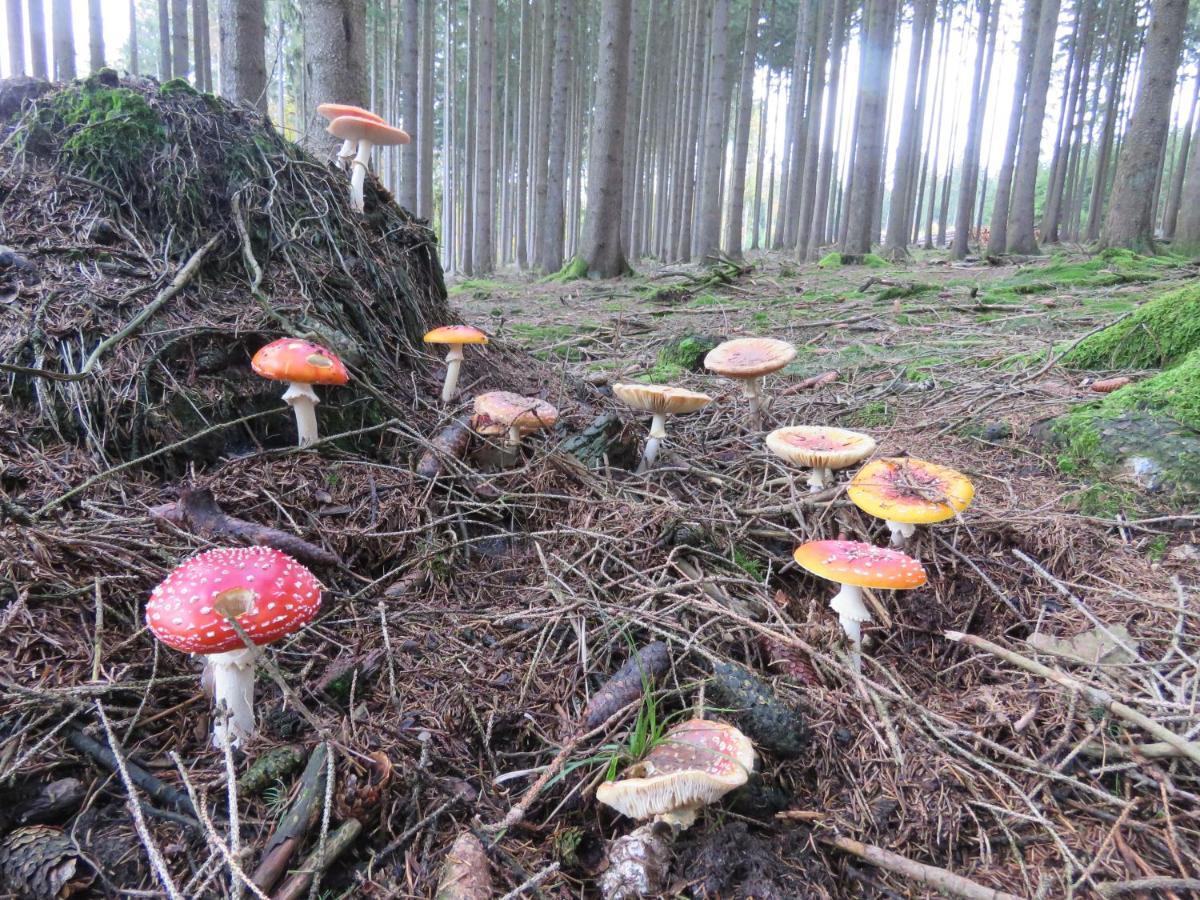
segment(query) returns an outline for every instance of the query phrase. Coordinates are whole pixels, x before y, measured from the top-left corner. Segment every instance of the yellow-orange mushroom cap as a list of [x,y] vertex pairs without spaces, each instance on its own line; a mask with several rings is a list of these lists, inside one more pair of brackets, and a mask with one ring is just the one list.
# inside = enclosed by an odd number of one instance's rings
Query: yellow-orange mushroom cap
[[949,519],[966,508],[974,497],[974,488],[967,476],[950,468],[923,460],[910,458],[881,458],[866,464],[850,482],[847,493],[852,502],[865,512],[888,522],[894,545],[899,546],[913,533],[915,525],[933,523]]
[[488,344],[488,338],[486,334],[474,327],[463,325],[442,326],[431,330],[425,334],[423,339],[425,343],[449,345]]
[[268,379],[307,384],[323,384],[344,385],[349,381],[349,375],[344,365],[332,352],[317,344],[304,340],[292,338],[281,338],[259,349],[252,359],[252,369],[257,374]]
[[834,540],[811,541],[796,549],[793,555],[796,562],[810,572],[824,579],[842,584],[879,589],[908,589],[918,587],[926,583],[927,575],[921,563],[901,552],[856,541]]

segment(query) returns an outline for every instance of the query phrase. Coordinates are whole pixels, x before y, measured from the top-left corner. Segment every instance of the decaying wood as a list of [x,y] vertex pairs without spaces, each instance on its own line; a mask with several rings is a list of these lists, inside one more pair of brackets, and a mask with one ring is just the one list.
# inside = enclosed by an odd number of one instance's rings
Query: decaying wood
[[32,785],[18,785],[0,795],[0,831],[16,826],[25,826],[60,821],[76,810],[86,795],[86,786],[77,778],[63,778],[48,783]]
[[272,749],[259,756],[238,779],[237,785],[239,790],[251,794],[258,793],[273,783],[285,777],[301,765],[305,758],[302,747],[294,745],[284,745]]
[[834,383],[841,376],[837,370],[830,370],[804,379],[779,392],[779,396],[790,396],[808,390],[822,387]]
[[469,446],[472,432],[466,419],[460,417],[444,428],[430,440],[428,449],[424,451],[418,461],[416,468],[417,474],[425,478],[432,479],[444,474],[444,458],[463,459]]
[[669,669],[670,661],[667,645],[659,640],[649,644],[637,651],[617,670],[591,698],[584,711],[584,726],[592,729],[601,724],[611,716],[642,696],[646,685]]
[[[153,799],[158,802],[193,816],[195,812],[189,799],[186,794],[170,786],[127,759],[125,763],[132,783],[143,790]],[[118,762],[112,750],[77,730],[69,729],[65,735],[66,743],[79,752],[87,756],[111,772],[119,772]]]
[[326,791],[328,745],[320,743],[313,750],[300,780],[298,795],[266,842],[258,866],[251,879],[262,891],[269,891],[287,871],[289,862],[303,842],[307,833],[320,815]]
[[342,564],[336,555],[303,539],[282,530],[252,522],[229,515],[222,511],[212,492],[206,489],[193,489],[185,488],[176,502],[153,507],[150,512],[154,516],[205,538],[230,538],[251,544],[271,547],[285,553],[306,564],[322,566],[337,566]]
[[307,895],[314,875],[319,872],[324,872],[354,841],[362,831],[362,824],[357,820],[352,818],[341,823],[338,828],[331,832],[325,842],[324,853],[319,847],[309,854],[295,872],[273,896],[271,900],[299,900]]
[[875,866],[898,874],[934,888],[939,891],[969,900],[1021,900],[1017,895],[990,888],[944,869],[915,861],[878,847],[862,843],[847,837],[829,837],[819,836],[819,840],[857,857]]
[[472,832],[466,831],[459,835],[450,849],[443,864],[442,873],[434,900],[492,900],[494,893],[488,860],[482,843]]

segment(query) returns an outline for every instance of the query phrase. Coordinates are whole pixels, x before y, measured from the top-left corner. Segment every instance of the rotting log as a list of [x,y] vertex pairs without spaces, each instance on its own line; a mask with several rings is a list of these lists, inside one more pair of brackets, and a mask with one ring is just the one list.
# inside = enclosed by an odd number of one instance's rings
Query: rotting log
[[436,478],[444,473],[445,467],[444,458],[463,460],[469,446],[472,432],[465,418],[459,418],[442,429],[430,442],[430,446],[421,455],[416,466],[416,472],[419,476],[430,479]]
[[300,780],[297,797],[280,821],[265,844],[259,863],[250,880],[263,891],[269,891],[287,871],[289,863],[320,814],[326,792],[328,746],[322,742],[314,748]]

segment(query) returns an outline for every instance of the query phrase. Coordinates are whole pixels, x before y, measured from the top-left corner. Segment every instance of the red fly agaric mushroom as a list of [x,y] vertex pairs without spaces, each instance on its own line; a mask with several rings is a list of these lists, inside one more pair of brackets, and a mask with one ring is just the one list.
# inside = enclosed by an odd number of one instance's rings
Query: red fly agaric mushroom
[[[178,651],[205,656],[205,680],[212,688],[219,715],[213,731],[213,746],[237,745],[254,735],[254,669],[259,647],[299,631],[315,617],[321,602],[321,585],[309,570],[279,550],[262,546],[242,548],[220,548],[201,553],[178,566],[153,591],[146,608],[147,626],[160,641]],[[248,647],[228,619],[233,618],[255,646]],[[222,704],[228,712],[228,722],[222,715]]]
[[891,534],[891,545],[902,548],[915,531],[915,525],[934,523],[953,517],[969,505],[974,495],[974,487],[966,476],[950,468],[914,458],[881,458],[866,464],[850,482],[847,493],[852,502],[869,515],[884,519]]
[[[316,108],[318,114],[330,121],[343,116],[352,116],[386,124],[385,120],[371,112],[356,106],[333,103],[321,103]],[[356,150],[356,141],[346,138],[343,143],[337,155],[338,168],[345,169],[353,158]]]
[[288,382],[288,388],[281,398],[293,408],[297,422],[299,447],[305,447],[319,439],[315,409],[319,401],[312,387],[313,384],[345,385],[350,379],[346,368],[333,353],[321,346],[301,339],[281,338],[263,347],[253,357],[251,365],[255,373],[268,379]]
[[437,327],[424,335],[424,343],[447,345],[447,371],[442,393],[442,403],[449,403],[454,394],[464,356],[463,347],[467,344],[487,345],[488,339],[484,333],[472,327],[463,325]]
[[741,382],[745,394],[750,400],[752,419],[757,427],[763,402],[761,383],[762,377],[785,367],[796,356],[796,349],[789,343],[779,340],[767,338],[742,338],[723,342],[708,353],[704,361],[705,367],[715,373]]
[[854,465],[869,456],[875,450],[876,442],[870,436],[841,428],[820,426],[792,426],[773,430],[765,438],[767,449],[790,464],[812,469],[807,482],[812,491],[822,490],[834,481],[833,471]]
[[551,427],[558,421],[558,411],[553,405],[536,398],[530,398],[504,391],[495,391],[477,395],[474,400],[475,422],[480,433],[488,433],[494,428],[505,428],[508,433],[507,450],[515,455],[524,433]]
[[336,117],[326,129],[336,137],[357,142],[357,152],[351,164],[353,168],[351,183],[351,203],[354,209],[361,213],[364,209],[364,184],[371,151],[376,146],[391,146],[411,143],[411,138],[405,131],[371,119],[353,115]]
[[840,590],[830,601],[830,606],[838,615],[840,624],[854,646],[852,658],[857,669],[861,653],[861,628],[863,623],[871,621],[872,617],[863,600],[862,588],[889,589],[907,589],[922,586],[926,581],[926,574],[921,563],[900,552],[860,542],[841,540],[811,541],[794,550],[794,561],[811,573],[840,585]]
[[642,473],[654,463],[662,440],[666,435],[665,424],[668,415],[694,412],[708,405],[712,398],[705,394],[668,386],[636,384],[614,384],[613,391],[618,398],[632,408],[651,413],[653,417],[647,443],[637,471]]

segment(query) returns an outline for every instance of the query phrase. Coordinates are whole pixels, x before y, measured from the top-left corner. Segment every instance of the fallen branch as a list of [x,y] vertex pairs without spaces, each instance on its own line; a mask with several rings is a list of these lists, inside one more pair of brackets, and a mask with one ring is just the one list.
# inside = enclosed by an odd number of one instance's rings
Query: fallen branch
[[445,465],[442,458],[463,459],[468,448],[472,432],[466,420],[460,417],[444,428],[430,440],[428,446],[419,459],[415,470],[419,476],[430,479],[436,478],[444,473]]
[[314,875],[325,870],[349,847],[362,831],[362,824],[356,819],[351,818],[345,821],[328,836],[323,853],[321,847],[311,853],[277,893],[273,895],[272,900],[298,900],[306,895]]
[[1188,878],[1158,877],[1147,877],[1147,878],[1116,882],[1101,882],[1096,885],[1097,891],[1102,897],[1115,897],[1123,894],[1147,892],[1159,897],[1159,892],[1176,891],[1200,892],[1200,879]]
[[267,840],[258,866],[251,877],[252,882],[264,891],[269,891],[287,871],[288,864],[302,843],[308,831],[317,820],[326,791],[326,757],[329,749],[325,743],[320,743],[313,750],[301,778],[297,797]]
[[290,555],[303,563],[322,566],[337,566],[342,563],[335,554],[285,531],[228,515],[220,507],[211,491],[207,489],[183,489],[179,500],[151,508],[151,515],[205,538],[233,538],[254,545],[268,546]]
[[194,816],[195,811],[188,797],[182,792],[170,786],[129,760],[119,760],[114,751],[75,729],[66,731],[66,741],[69,746],[88,757],[110,771],[116,773],[127,774],[130,782],[144,791],[157,802]]
[[837,848],[875,866],[930,886],[940,891],[969,900],[1021,900],[1017,895],[990,888],[945,869],[914,861],[879,847],[862,843],[847,837],[833,837],[817,836],[821,842]]
[[1195,762],[1200,764],[1200,745],[1188,741],[1131,707],[1114,699],[1108,692],[1080,681],[1056,669],[1051,668],[977,636],[947,630],[944,635],[949,640],[964,643],[986,651],[1020,668],[1054,682],[1068,689],[1082,693],[1091,703],[1136,726],[1173,747]]

